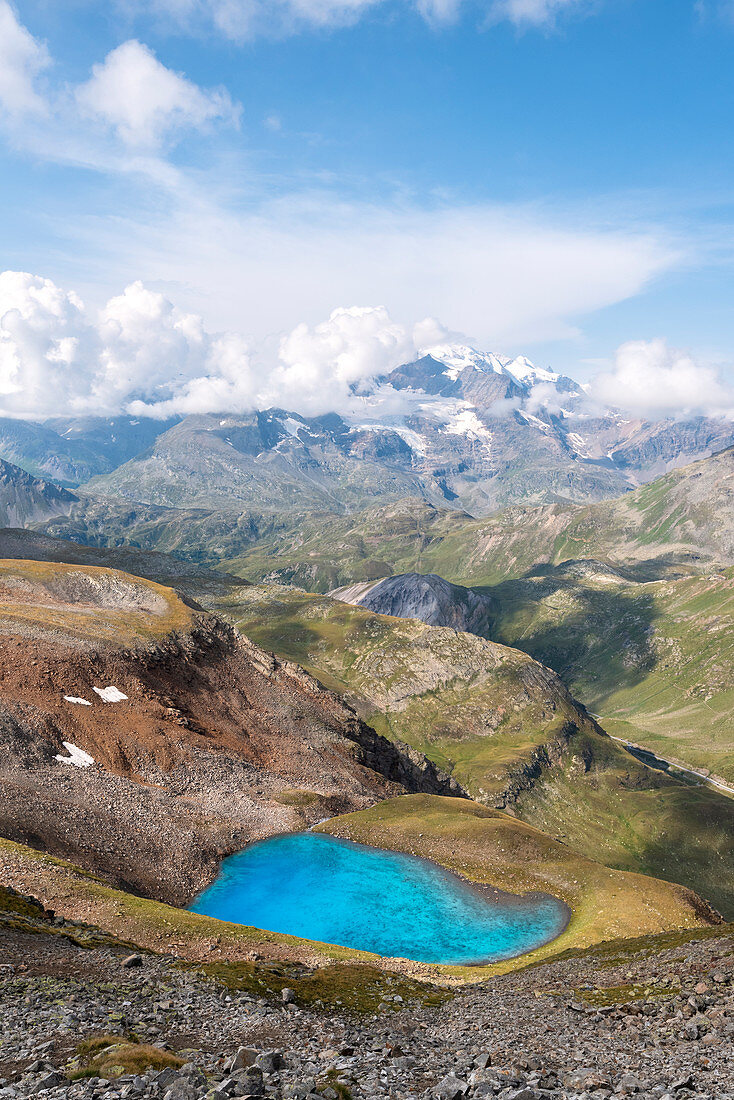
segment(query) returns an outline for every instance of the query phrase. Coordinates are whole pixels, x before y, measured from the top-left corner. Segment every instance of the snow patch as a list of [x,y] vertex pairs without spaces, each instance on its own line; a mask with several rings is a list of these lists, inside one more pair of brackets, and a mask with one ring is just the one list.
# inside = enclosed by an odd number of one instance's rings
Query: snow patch
[[412,451],[424,457],[427,452],[427,442],[424,437],[414,430],[401,425],[395,425],[386,421],[385,425],[381,424],[368,423],[357,425],[358,430],[376,432],[388,430],[400,436],[408,445]]
[[588,457],[587,439],[574,432],[572,432],[567,435],[566,439],[576,453],[583,457]]
[[64,700],[69,703],[74,704],[87,706],[91,706],[93,704],[91,702],[81,697],[77,697],[65,695]]
[[522,410],[518,410],[519,415],[523,417],[529,424],[531,424],[547,435],[550,431],[550,426],[539,418]]
[[110,703],[117,703],[128,699],[127,695],[123,694],[116,686],[109,686],[105,688],[93,687],[94,692],[99,695],[103,702]]
[[480,420],[473,408],[465,408],[451,418],[444,429],[447,434],[463,435],[467,437],[484,443],[488,450],[492,441],[491,433]]
[[284,420],[279,421],[279,422],[289,435],[295,438],[300,438],[298,434],[300,430],[305,429],[306,425],[290,416]]
[[63,741],[62,744],[69,754],[68,756],[56,755],[55,759],[60,762],[74,766],[78,768],[86,768],[95,763],[94,758],[89,754],[72,743]]

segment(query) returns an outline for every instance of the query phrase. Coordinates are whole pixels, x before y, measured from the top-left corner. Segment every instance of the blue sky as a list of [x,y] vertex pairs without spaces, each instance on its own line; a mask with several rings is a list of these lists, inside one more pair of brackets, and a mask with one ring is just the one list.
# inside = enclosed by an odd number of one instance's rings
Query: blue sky
[[313,329],[338,307],[381,306],[406,330],[430,316],[450,334],[505,354],[521,354],[584,379],[612,366],[619,345],[645,341],[666,341],[666,369],[673,369],[681,354],[706,372],[733,364],[734,153],[730,130],[734,103],[734,4],[729,0],[209,0],[0,0],[0,129],[0,199],[4,210],[0,268],[29,272],[81,297],[90,316],[137,279],[177,309],[200,316],[208,333],[237,331],[256,347],[270,348],[301,324]]

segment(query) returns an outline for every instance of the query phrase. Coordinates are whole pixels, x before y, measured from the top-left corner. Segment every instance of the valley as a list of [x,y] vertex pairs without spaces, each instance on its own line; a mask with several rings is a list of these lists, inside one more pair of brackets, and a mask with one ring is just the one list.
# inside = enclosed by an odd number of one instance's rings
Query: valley
[[[731,724],[734,659],[734,447],[684,464],[692,438],[704,453],[719,427],[650,425],[620,425],[610,414],[570,473],[558,456],[574,424],[522,411],[537,380],[528,366],[468,357],[463,351],[409,365],[384,382],[414,403],[403,422],[355,425],[337,417],[303,418],[276,410],[244,418],[188,417],[154,428],[120,421],[112,447],[108,422],[61,422],[5,436],[34,473],[4,460],[0,493],[0,732],[4,749],[0,765],[0,943],[48,942],[48,958],[96,944],[93,971],[102,975],[123,943],[153,969],[166,957],[264,994],[262,1016],[330,1011],[339,1021],[353,1010],[383,1013],[394,991],[419,1010],[469,997],[466,984],[482,988],[536,971],[599,975],[604,951],[639,961],[665,959],[671,936],[701,973],[716,950],[725,961],[734,909],[734,737]],[[254,895],[293,918],[277,931],[242,920],[205,915],[196,899],[227,888],[229,860],[284,835],[307,852],[322,834],[348,851],[395,853],[397,867],[458,876],[453,904],[498,918],[515,904],[549,930],[478,966],[454,961],[432,961],[431,947],[404,947],[401,905],[376,942],[370,873],[312,869],[313,926],[298,893],[303,866],[282,873],[294,893],[254,884]],[[582,393],[570,379],[540,379],[566,395],[570,418],[584,415]],[[497,425],[486,410],[497,400],[516,402],[509,421]],[[342,913],[340,931],[317,933],[325,906]],[[513,469],[495,461],[501,441],[528,464]],[[550,929],[545,904],[562,906],[567,919]],[[417,913],[444,905],[429,890],[418,903]],[[264,1007],[292,986],[298,991],[285,1007]],[[49,937],[42,908],[53,911],[59,937]],[[67,478],[44,476],[65,455]]]

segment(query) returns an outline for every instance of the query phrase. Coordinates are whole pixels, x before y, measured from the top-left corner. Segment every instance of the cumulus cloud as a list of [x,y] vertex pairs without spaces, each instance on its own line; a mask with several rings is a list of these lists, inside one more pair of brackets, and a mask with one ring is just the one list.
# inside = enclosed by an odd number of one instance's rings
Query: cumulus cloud
[[686,351],[669,347],[663,339],[649,341],[634,341],[623,344],[617,351],[613,368],[598,375],[591,385],[590,396],[601,403],[619,407],[644,417],[699,415],[734,416],[734,387],[713,367],[699,362]]
[[44,45],[36,40],[19,21],[11,5],[5,0],[0,0],[0,113],[11,119],[16,119],[24,116],[44,113],[46,108],[43,98],[37,88],[37,78],[50,63],[49,55]]
[[[97,311],[88,310],[78,296],[39,276],[9,270],[0,274],[0,415],[37,419],[60,414],[112,415],[121,412],[158,418],[196,413],[242,413],[277,406],[312,416],[327,412],[404,413],[405,396],[380,385],[380,377],[420,354],[427,338],[455,337],[430,317],[413,326],[397,323],[383,306],[337,308],[322,323],[298,325],[275,344],[252,345],[238,332],[209,332],[200,315],[177,308],[166,296],[135,281]],[[712,367],[696,361],[690,354],[668,347],[663,340],[630,342],[619,347],[613,368],[596,376],[588,397],[593,407],[617,406],[648,418],[702,414],[734,417],[734,388]],[[540,384],[533,389],[527,409],[554,408],[559,399],[552,386]],[[517,403],[493,410],[495,416],[507,415]]]
[[187,129],[200,130],[214,120],[236,120],[237,112],[227,92],[223,90],[203,90],[183,76],[165,67],[146,46],[135,40],[129,40],[110,52],[103,62],[94,66],[91,78],[76,89],[76,100],[82,113],[101,122],[113,130],[126,145],[141,147],[156,147],[175,132]]
[[[314,403],[323,405],[322,385],[326,382],[331,392],[330,397],[335,407],[342,408],[354,389],[358,391],[363,384],[407,361],[415,354],[415,344],[403,327],[393,322],[385,307],[352,307],[333,310],[328,320],[313,327],[301,323],[281,342],[279,352],[280,363],[271,380],[273,397],[292,394],[299,410],[306,408],[314,409]],[[281,403],[274,399],[265,404]]]
[[275,354],[254,353],[239,333],[209,333],[198,315],[179,310],[168,298],[136,281],[112,299],[96,314],[90,313],[75,294],[63,290],[49,280],[26,273],[8,271],[0,274],[0,415],[40,418],[50,415],[92,413],[111,415],[121,411],[160,418],[175,414],[249,411],[278,405],[306,413],[346,410],[365,383],[391,370],[416,353],[415,335],[393,321],[384,307],[336,308],[327,320],[314,326],[302,324],[282,338]]
[[82,411],[83,396],[89,392],[92,383],[97,346],[96,334],[89,327],[82,303],[76,295],[62,290],[49,280],[21,272],[5,271],[0,274],[0,407],[10,416],[49,415],[56,409]]

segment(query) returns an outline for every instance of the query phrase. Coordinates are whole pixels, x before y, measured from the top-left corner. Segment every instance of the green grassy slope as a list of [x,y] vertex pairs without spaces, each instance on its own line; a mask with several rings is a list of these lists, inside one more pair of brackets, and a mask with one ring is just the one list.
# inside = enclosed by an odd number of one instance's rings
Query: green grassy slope
[[728,916],[734,916],[734,802],[716,792],[679,781],[642,765],[583,718],[559,684],[520,653],[454,631],[382,616],[301,591],[273,586],[255,586],[217,598],[215,606],[262,646],[305,665],[328,686],[345,693],[379,731],[417,747],[454,774],[473,796],[489,806],[505,806],[586,856],[616,867],[670,879],[693,888]]
[[514,773],[550,744],[563,745],[575,728],[593,729],[593,723],[577,708],[558,680],[522,653],[454,629],[430,627],[416,621],[383,616],[325,597],[277,586],[253,586],[218,597],[213,605],[257,643],[307,667],[326,685],[344,694],[373,726],[393,740],[401,740],[424,752],[482,798],[501,801]]
[[599,719],[607,732],[651,749],[668,760],[677,760],[711,772],[734,784],[734,569],[655,582],[637,583],[550,569],[540,575],[504,583],[491,589],[499,610],[493,629],[494,637],[508,645],[517,645],[557,671],[569,688]]

